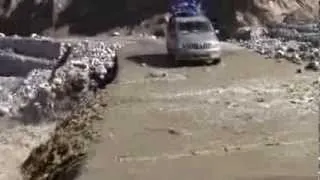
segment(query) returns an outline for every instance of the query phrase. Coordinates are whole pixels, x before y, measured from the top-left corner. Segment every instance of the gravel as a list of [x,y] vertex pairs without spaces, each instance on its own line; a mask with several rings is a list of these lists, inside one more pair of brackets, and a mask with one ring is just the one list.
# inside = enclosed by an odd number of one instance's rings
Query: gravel
[[320,40],[319,25],[317,24],[281,24],[277,25],[274,25],[267,28],[247,28],[240,30],[237,36],[237,40],[234,39],[230,40],[232,42],[256,52],[262,55],[266,58],[279,59],[285,59],[297,64],[305,65],[305,69],[310,70],[316,71],[320,70],[319,65],[320,57],[319,38]]

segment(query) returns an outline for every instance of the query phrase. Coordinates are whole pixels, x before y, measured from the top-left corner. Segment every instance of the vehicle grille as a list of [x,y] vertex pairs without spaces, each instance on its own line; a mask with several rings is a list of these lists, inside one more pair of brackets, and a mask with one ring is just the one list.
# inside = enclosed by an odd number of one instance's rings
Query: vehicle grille
[[191,49],[208,49],[212,46],[211,45],[210,43],[187,43],[189,44],[184,44],[184,48]]

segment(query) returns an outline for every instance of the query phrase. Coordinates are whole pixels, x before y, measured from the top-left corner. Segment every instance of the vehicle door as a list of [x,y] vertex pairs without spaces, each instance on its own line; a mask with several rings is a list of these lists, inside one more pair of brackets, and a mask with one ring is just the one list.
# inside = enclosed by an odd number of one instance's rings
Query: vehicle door
[[167,33],[168,31],[167,37],[168,35],[167,40],[167,48],[172,50],[173,49],[175,48],[176,40],[176,24],[174,18],[173,18],[169,21],[168,28]]

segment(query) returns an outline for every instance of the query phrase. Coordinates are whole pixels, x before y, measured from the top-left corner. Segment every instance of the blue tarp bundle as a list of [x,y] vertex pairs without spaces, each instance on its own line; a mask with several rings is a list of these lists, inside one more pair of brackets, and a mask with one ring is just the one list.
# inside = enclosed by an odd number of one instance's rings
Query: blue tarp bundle
[[199,0],[171,0],[170,7],[170,13],[174,16],[193,16],[198,14],[201,13],[200,4]]

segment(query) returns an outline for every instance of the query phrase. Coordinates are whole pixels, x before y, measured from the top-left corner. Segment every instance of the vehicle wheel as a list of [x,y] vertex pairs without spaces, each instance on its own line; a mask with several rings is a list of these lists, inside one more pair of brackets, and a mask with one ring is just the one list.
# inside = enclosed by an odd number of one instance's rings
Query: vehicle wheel
[[178,65],[178,61],[175,56],[174,54],[168,53],[168,57],[169,63],[173,65],[173,66],[177,66]]
[[215,64],[216,65],[221,63],[221,58],[217,58],[215,59],[214,59],[212,64]]
[[207,65],[212,65],[213,61],[214,60],[206,60],[205,63]]
[[172,62],[173,62],[174,67],[178,67],[179,66],[179,62],[175,57]]
[[211,60],[207,60],[206,63],[206,65],[216,65],[220,63],[221,61],[221,59],[219,58],[218,58]]

